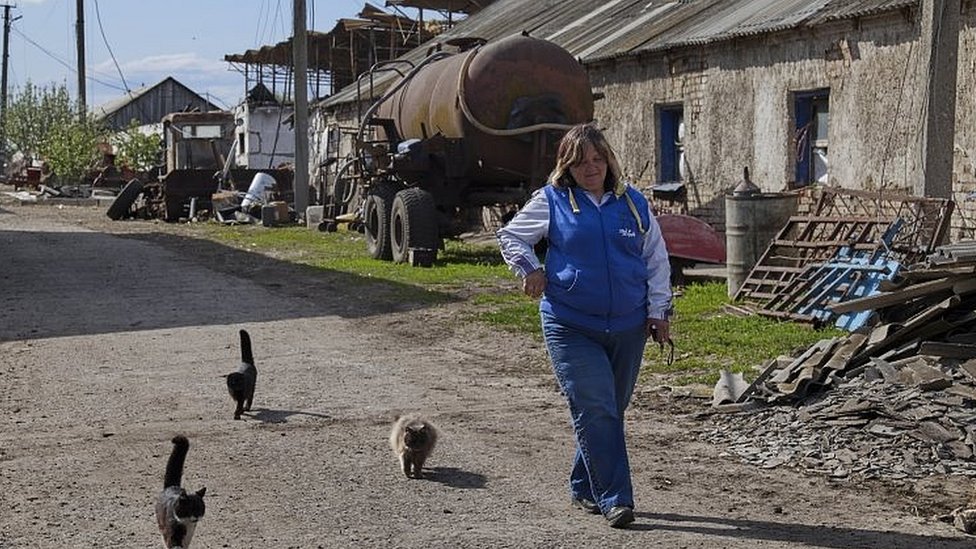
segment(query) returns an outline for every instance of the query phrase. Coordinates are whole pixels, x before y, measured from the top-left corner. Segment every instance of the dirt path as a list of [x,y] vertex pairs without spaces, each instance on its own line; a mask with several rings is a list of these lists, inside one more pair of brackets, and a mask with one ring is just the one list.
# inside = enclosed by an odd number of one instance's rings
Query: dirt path
[[[680,403],[645,389],[627,418],[639,512],[635,528],[619,532],[569,506],[565,482],[572,446],[567,413],[547,370],[541,344],[454,320],[461,303],[426,308],[383,302],[366,282],[335,273],[321,273],[180,236],[178,228],[139,222],[108,225],[98,209],[4,206],[0,213],[0,418],[0,548],[160,547],[152,513],[172,435],[185,432],[191,443],[183,485],[207,488],[207,514],[194,539],[193,547],[426,547],[682,547],[971,548],[974,542],[944,524],[912,515],[909,498],[877,486],[839,485],[786,470],[763,471],[739,464],[692,436],[701,426]],[[388,429],[398,412],[422,410],[443,432],[426,480],[405,480],[386,444]],[[253,414],[237,422],[221,376],[237,366],[239,328],[250,330],[260,376]]]

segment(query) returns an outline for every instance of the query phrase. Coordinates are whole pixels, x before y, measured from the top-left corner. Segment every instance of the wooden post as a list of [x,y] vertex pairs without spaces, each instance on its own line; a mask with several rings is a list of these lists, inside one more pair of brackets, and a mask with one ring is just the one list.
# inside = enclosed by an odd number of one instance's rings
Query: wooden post
[[293,186],[294,194],[294,209],[301,220],[305,218],[308,201],[309,159],[307,80],[307,55],[306,4],[304,0],[294,0],[293,9],[293,16],[294,28],[293,32],[294,96],[294,121],[295,153]]
[[921,7],[920,52],[923,57],[920,66],[920,76],[924,91],[922,106],[924,117],[920,139],[920,175],[914,192],[920,196],[940,198],[951,198],[953,169],[956,106],[957,99],[956,86],[958,64],[958,55],[960,0],[922,0]]

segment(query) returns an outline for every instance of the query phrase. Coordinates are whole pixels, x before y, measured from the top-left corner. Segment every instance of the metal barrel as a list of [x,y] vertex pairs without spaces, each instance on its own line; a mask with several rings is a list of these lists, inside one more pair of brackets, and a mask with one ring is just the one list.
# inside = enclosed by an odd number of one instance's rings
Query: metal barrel
[[726,255],[728,294],[731,298],[736,294],[763,253],[796,210],[798,196],[794,193],[758,193],[744,195],[730,194],[726,195],[725,207],[726,217]]

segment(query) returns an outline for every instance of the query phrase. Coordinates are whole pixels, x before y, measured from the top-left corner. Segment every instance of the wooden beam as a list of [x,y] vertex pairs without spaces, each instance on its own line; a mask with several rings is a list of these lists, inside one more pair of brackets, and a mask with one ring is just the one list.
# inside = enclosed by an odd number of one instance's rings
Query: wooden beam
[[849,312],[878,309],[905,302],[914,298],[950,289],[961,279],[948,277],[909,286],[901,290],[879,293],[874,295],[828,305],[827,309],[834,313],[841,314]]

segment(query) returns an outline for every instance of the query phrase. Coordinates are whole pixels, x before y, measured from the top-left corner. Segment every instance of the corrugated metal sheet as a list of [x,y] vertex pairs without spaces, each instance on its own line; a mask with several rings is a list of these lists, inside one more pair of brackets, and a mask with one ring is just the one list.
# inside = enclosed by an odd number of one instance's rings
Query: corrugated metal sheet
[[815,17],[811,20],[812,24],[829,21],[874,15],[894,10],[918,6],[920,0],[832,0],[830,4]]
[[[757,35],[826,23],[830,21],[875,15],[918,5],[918,0],[575,0],[498,0],[482,11],[468,18],[430,43],[403,57],[415,62],[421,60],[431,45],[456,37],[479,37],[490,41],[523,31],[559,44],[586,63],[612,58],[685,46],[713,43],[738,37]],[[356,100],[355,86],[344,90],[325,101],[325,106]],[[388,73],[374,81],[378,94],[394,79]]]

